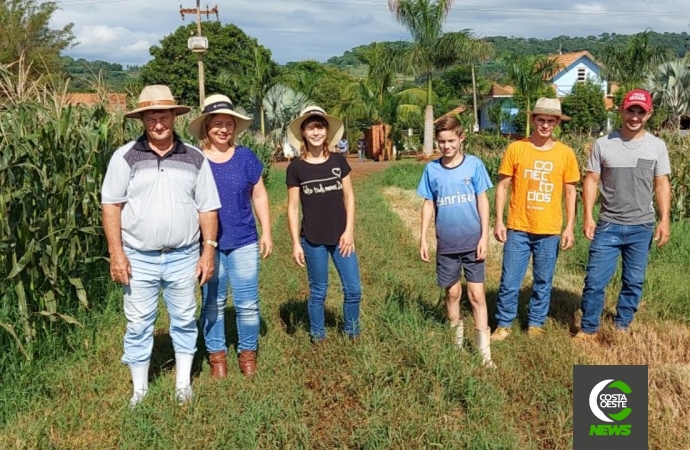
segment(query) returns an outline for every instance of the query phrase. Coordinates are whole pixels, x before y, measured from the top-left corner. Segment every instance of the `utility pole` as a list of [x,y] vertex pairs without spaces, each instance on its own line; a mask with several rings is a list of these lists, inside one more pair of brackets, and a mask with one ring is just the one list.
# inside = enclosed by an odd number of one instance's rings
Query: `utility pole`
[[196,0],[196,8],[192,9],[187,9],[180,7],[180,13],[183,21],[186,14],[196,14],[197,30],[197,36],[191,37],[188,41],[188,48],[193,52],[197,54],[198,67],[199,97],[200,107],[203,107],[203,103],[205,98],[205,87],[204,66],[202,56],[204,52],[208,49],[208,39],[202,35],[201,22],[201,15],[206,14],[208,19],[210,14],[215,14],[218,20],[218,5],[211,9],[202,10],[200,7],[200,0]]

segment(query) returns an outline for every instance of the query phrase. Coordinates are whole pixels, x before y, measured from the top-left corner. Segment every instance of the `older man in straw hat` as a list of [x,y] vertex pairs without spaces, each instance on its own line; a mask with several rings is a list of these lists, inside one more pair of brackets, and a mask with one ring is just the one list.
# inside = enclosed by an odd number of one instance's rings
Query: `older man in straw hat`
[[[153,344],[153,332],[159,293],[161,288],[170,319],[170,332],[175,352],[176,366],[176,399],[182,405],[192,398],[190,373],[197,340],[195,288],[197,277],[202,285],[212,276],[218,223],[217,210],[220,206],[219,197],[208,162],[200,150],[182,142],[174,131],[174,117],[188,112],[189,108],[177,104],[167,86],[155,85],[143,88],[136,108],[124,117],[142,119],[145,131],[141,137],[119,148],[111,157],[102,188],[103,225],[109,248],[111,278],[124,285],[124,309],[127,322],[122,361],[130,367],[134,391],[129,406],[134,407],[144,398],[148,389],[148,373]],[[200,237],[204,249],[200,253]]]
[[[490,339],[495,342],[510,336],[512,323],[517,314],[518,296],[531,256],[533,271],[533,282],[528,315],[528,336],[533,337],[542,334],[550,304],[552,281],[559,249],[567,250],[574,245],[574,226],[576,207],[576,184],[580,178],[577,160],[572,149],[554,139],[552,134],[561,121],[570,119],[561,113],[560,103],[557,99],[539,98],[530,114],[534,132],[530,137],[513,143],[507,148],[499,169],[499,178],[495,198],[496,218],[494,232],[496,239],[504,245],[502,273],[498,296],[496,318],[498,326]],[[509,185],[511,189],[507,226],[502,219]],[[566,226],[562,233],[562,198],[565,189]]]

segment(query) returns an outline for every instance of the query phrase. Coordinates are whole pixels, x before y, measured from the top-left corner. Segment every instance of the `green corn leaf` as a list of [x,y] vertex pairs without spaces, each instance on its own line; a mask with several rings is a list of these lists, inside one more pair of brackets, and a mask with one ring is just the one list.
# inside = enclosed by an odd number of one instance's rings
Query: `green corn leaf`
[[41,311],[37,314],[51,318],[55,318],[55,319],[59,318],[66,322],[67,323],[81,327],[85,327],[81,323],[71,316],[66,314],[52,313],[51,313],[47,311]]
[[13,278],[21,272],[31,259],[32,255],[33,255],[36,244],[36,240],[32,239],[29,244],[26,251],[22,257],[16,263],[13,267],[6,279],[10,279]]
[[48,291],[45,293],[44,300],[45,306],[47,311],[51,313],[56,313],[57,311],[57,302],[54,294],[53,291]]
[[6,330],[15,340],[21,353],[24,355],[27,360],[32,360],[31,355],[27,353],[21,341],[17,335],[12,325],[3,323],[0,322],[0,327]]
[[69,281],[75,287],[77,291],[77,295],[80,302],[84,308],[89,308],[89,303],[88,303],[86,291],[80,278],[70,278]]
[[23,283],[21,280],[15,285],[15,292],[19,300],[18,304],[21,320],[24,326],[25,330],[26,337],[25,338],[27,342],[30,342],[33,336],[33,335],[29,321],[28,307],[27,302],[26,295]]

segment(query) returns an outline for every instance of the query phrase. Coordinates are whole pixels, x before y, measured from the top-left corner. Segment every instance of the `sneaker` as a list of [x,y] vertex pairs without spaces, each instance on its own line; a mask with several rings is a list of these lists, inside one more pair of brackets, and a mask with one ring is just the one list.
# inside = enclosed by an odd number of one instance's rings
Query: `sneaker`
[[572,341],[577,343],[580,342],[589,342],[596,341],[598,337],[597,333],[587,333],[581,330],[580,329],[576,335],[572,337]]
[[512,329],[509,327],[498,327],[491,336],[490,340],[492,341],[490,342],[499,342],[504,340],[505,339],[512,333]]
[[192,401],[193,397],[193,392],[191,386],[177,389],[175,391],[175,397],[178,405],[182,406]]
[[529,326],[527,330],[527,335],[531,338],[532,338],[538,337],[546,333],[542,327],[533,326]]

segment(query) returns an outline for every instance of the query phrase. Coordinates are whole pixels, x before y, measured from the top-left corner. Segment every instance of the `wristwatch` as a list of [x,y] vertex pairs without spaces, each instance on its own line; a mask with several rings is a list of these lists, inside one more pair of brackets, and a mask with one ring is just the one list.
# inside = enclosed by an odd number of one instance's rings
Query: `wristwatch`
[[208,239],[210,240],[205,240],[203,243],[203,245],[209,245],[217,249],[218,243],[219,242]]

